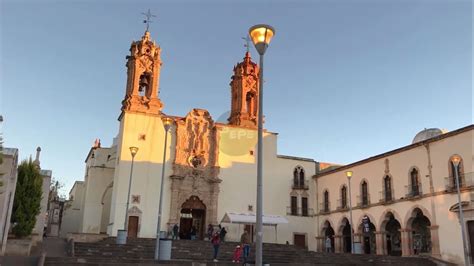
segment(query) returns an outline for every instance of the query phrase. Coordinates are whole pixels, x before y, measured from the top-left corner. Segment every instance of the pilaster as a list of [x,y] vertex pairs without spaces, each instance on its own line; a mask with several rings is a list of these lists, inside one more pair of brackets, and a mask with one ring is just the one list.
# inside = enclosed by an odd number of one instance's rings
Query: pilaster
[[432,256],[438,257],[439,258],[441,257],[440,253],[439,236],[438,232],[439,226],[437,225],[432,225],[434,226],[430,226],[431,236],[431,244],[432,242],[431,252]]
[[385,242],[384,244],[384,233],[386,233],[381,231],[377,231],[375,232],[376,242],[376,254],[379,255],[383,255],[387,254]]
[[410,256],[412,253],[412,251],[410,243],[411,242],[410,239],[411,230],[409,229],[401,229],[401,240],[402,256]]

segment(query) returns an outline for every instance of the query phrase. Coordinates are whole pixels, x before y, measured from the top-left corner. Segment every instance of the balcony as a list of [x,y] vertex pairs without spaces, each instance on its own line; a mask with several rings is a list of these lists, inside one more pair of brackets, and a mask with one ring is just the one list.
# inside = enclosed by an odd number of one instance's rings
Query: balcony
[[368,207],[370,204],[370,195],[369,193],[365,196],[367,197],[362,197],[361,195],[357,196],[357,206],[363,208]]
[[393,189],[389,191],[387,191],[384,189],[381,191],[379,191],[379,202],[383,204],[385,204],[393,202],[395,200],[394,196]]
[[347,198],[345,202],[341,199],[338,199],[338,203],[336,209],[339,210],[345,210],[349,209],[349,206]]
[[[460,184],[460,189],[474,186],[474,172],[470,172],[468,173],[464,173],[459,176]],[[450,192],[454,192],[457,190],[455,177],[453,176],[449,176],[451,177],[446,177],[444,178],[445,182],[446,191]]]
[[293,216],[310,217],[314,216],[314,210],[311,208],[297,208],[287,207],[287,215]]
[[421,197],[423,193],[422,192],[422,185],[420,181],[419,183],[415,184],[413,184],[405,186],[406,196],[408,198],[417,198]]
[[292,185],[292,189],[299,190],[308,190],[309,188],[309,182],[307,179],[303,181],[305,182],[303,183],[301,183],[299,179],[296,183],[295,180],[292,180],[291,185]]

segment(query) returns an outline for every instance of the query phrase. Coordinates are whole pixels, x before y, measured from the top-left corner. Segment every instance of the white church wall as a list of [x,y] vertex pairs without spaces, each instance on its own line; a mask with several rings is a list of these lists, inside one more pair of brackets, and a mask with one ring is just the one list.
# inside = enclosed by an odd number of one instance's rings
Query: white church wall
[[[164,133],[163,125],[160,117],[140,114],[128,113],[124,113],[121,123],[121,130],[118,148],[119,160],[114,177],[114,191],[112,195],[111,214],[111,220],[113,224],[108,233],[112,235],[116,235],[118,229],[123,229],[131,163],[132,160],[129,147],[134,146],[140,148],[134,160],[133,179],[131,189],[131,196],[129,209],[136,207],[141,212],[139,220],[138,233],[138,237],[152,237],[156,236],[156,230],[158,210],[158,197],[160,189],[162,161],[163,157]],[[164,186],[162,229],[166,229],[166,222],[169,216],[170,196],[166,191],[170,191],[170,181],[168,176],[172,173],[172,158],[174,158],[174,153],[170,153],[170,147],[175,147],[174,128],[172,128],[168,138],[168,146],[166,167],[165,171],[168,173],[165,179]],[[133,196],[139,196],[139,203],[132,201]],[[123,128],[127,128],[127,132],[123,132]]]

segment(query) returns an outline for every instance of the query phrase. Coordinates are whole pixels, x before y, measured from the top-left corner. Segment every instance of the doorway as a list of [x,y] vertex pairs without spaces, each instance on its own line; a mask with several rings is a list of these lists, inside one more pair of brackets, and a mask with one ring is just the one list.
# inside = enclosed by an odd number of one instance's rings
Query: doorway
[[138,225],[139,217],[137,216],[129,216],[128,225],[128,237],[135,238],[137,237],[138,233]]
[[182,204],[181,208],[180,217],[179,235],[181,239],[191,239],[191,235],[194,234],[196,239],[204,239],[205,233],[206,211],[206,207],[200,199],[196,196],[192,196]]
[[296,234],[295,232],[294,237],[294,245],[297,247],[302,248],[306,248],[306,235],[302,234]]
[[253,244],[254,240],[254,232],[255,226],[251,224],[246,224],[244,228],[244,230],[248,232],[250,239],[250,240]]

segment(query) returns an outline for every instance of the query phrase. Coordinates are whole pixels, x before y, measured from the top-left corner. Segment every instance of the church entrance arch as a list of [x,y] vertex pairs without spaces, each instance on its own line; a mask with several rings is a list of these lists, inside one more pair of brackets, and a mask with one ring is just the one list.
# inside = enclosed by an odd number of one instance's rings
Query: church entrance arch
[[412,217],[410,219],[409,224],[412,230],[412,242],[411,240],[413,253],[416,255],[422,253],[431,253],[431,233],[430,229],[431,223],[428,217],[424,215],[423,211],[419,208],[415,208],[412,213]]
[[179,234],[181,239],[190,239],[194,238],[200,239],[204,239],[204,232],[206,217],[206,207],[204,203],[196,196],[192,196],[181,205],[180,219],[180,230]]
[[402,256],[401,241],[401,226],[398,220],[397,220],[392,212],[388,212],[385,216],[385,220],[382,223],[381,228],[385,231],[386,250],[386,254],[394,256]]

